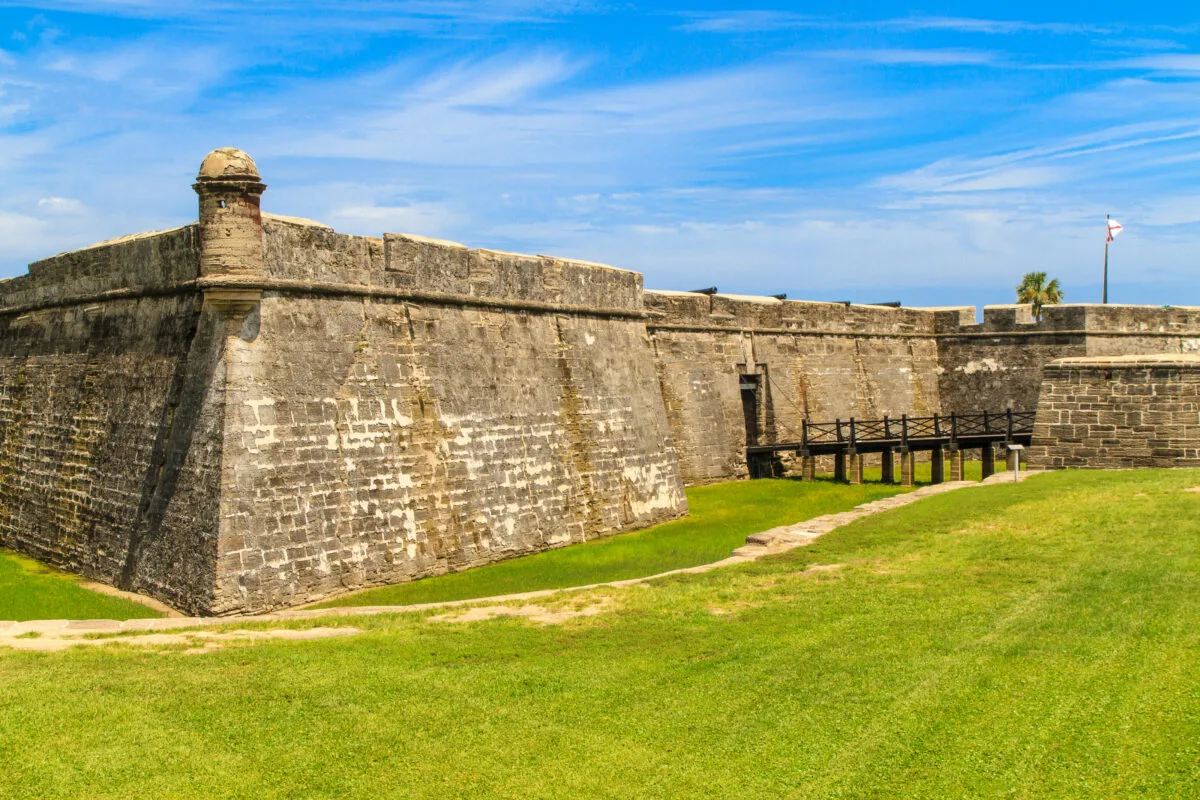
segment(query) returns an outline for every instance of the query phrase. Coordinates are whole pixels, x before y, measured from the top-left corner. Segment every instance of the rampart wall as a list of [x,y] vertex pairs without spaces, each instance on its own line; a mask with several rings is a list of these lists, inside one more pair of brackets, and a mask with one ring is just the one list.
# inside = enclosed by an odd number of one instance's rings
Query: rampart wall
[[647,291],[645,297],[660,384],[685,483],[703,483],[745,476],[747,439],[740,376],[756,376],[759,389],[756,414],[760,443],[799,440],[802,420],[933,414],[940,409],[938,366],[933,314],[925,310],[872,306],[790,301],[771,298]]
[[481,250],[410,236],[389,235],[381,239],[342,235],[317,225],[268,220],[265,227],[265,292],[247,323],[256,334],[233,342],[227,401],[232,409],[225,465],[238,490],[223,503],[218,596],[230,598],[229,607],[289,605],[351,588],[424,576],[652,524],[686,513],[686,504],[641,315],[641,275],[582,262]]
[[974,308],[963,314],[947,311],[937,313],[937,332],[940,367],[940,391],[944,411],[978,409],[985,400],[991,409],[1035,409],[1044,365],[1057,358],[1148,353],[1185,353],[1200,349],[1200,308],[1081,304],[1045,306],[1041,322],[1035,321],[1029,306],[986,306],[982,324],[974,323]]
[[1029,462],[1035,469],[1091,468],[1200,467],[1200,354],[1183,354],[1087,357],[1058,359],[1045,367]]
[[[747,476],[747,430],[742,397],[743,376],[757,376],[759,391],[756,414],[759,445],[800,440],[801,419],[822,420],[943,413],[1036,409],[1043,366],[1054,359],[1071,356],[1200,351],[1200,308],[1076,304],[1045,307],[1042,321],[1035,321],[1029,306],[988,306],[979,324],[973,308],[910,308],[781,300],[775,298],[647,290],[645,302],[660,383],[685,483],[696,484]],[[799,468],[785,455],[777,466],[787,473]]]
[[152,594],[182,608],[200,608],[212,599],[224,420],[221,388],[222,322],[200,307],[195,225],[172,231],[129,238],[36,262],[27,276],[0,282],[0,543],[78,573]]

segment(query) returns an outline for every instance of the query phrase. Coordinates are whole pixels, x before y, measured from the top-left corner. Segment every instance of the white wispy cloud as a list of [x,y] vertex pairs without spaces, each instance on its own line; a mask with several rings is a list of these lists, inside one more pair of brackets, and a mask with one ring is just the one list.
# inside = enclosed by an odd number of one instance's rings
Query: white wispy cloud
[[770,10],[743,10],[732,12],[712,12],[708,13],[690,12],[682,14],[686,21],[678,27],[682,30],[695,32],[735,34],[823,26],[832,24],[830,20],[817,16]]
[[[698,151],[735,144],[743,155],[761,141],[766,148],[777,149],[783,144],[778,128],[808,129],[792,139],[795,146],[843,120],[876,118],[892,106],[884,100],[876,104],[846,101],[792,63],[759,65],[606,88],[576,87],[570,81],[585,65],[560,54],[544,53],[457,63],[427,77],[406,90],[348,108],[340,102],[341,87],[329,87],[307,103],[328,103],[327,112],[314,117],[313,124],[293,123],[280,139],[268,145],[276,154],[303,157],[337,157],[503,169],[539,169],[556,164],[601,165],[616,173],[645,171],[647,157],[668,165],[706,157]],[[855,136],[848,127],[842,136]]]
[[864,49],[815,51],[810,54],[816,57],[883,65],[957,66],[964,65],[993,65],[1003,60],[1002,56],[996,52],[965,48],[936,48],[922,49],[888,48],[886,49]]
[[379,232],[419,233],[428,236],[440,237],[448,235],[460,227],[464,221],[458,213],[442,203],[412,203],[403,205],[384,206],[376,205],[345,205],[334,208],[325,221],[341,228],[348,226],[354,229],[372,229]]
[[849,19],[770,10],[740,10],[721,12],[687,12],[681,15],[687,20],[679,26],[682,30],[708,33],[741,34],[812,28],[886,30],[907,32],[936,31],[1004,35],[1020,33],[1047,33],[1064,35],[1097,34],[1110,34],[1130,27],[1125,25],[1064,22],[1038,22],[961,17],[915,15],[906,17],[871,19]]
[[962,17],[930,16],[914,16],[882,20],[874,25],[880,28],[903,31],[941,31],[1003,35],[1022,33],[1046,33],[1062,35],[1109,34],[1124,29],[1124,25],[1065,22],[1034,22],[1019,20],[1004,20]]
[[306,0],[301,4],[287,0],[255,0],[252,4],[240,0],[0,0],[0,8],[15,7],[51,12],[79,13],[98,16],[177,22],[185,22],[195,30],[238,31],[254,23],[269,19],[269,24],[259,26],[255,32],[260,38],[276,38],[300,31],[321,31],[346,30],[376,33],[403,31],[432,34],[447,33],[454,26],[494,26],[525,23],[546,24],[577,13],[593,10],[594,4],[588,0],[371,0]]
[[1110,39],[1098,39],[1094,43],[1103,47],[1135,51],[1163,51],[1186,50],[1187,46],[1173,39],[1141,37]]
[[1165,73],[1186,74],[1200,74],[1200,54],[1190,54],[1179,53],[1175,54],[1160,54],[1143,56],[1121,60],[1110,65],[1117,68],[1143,70]]
[[42,197],[37,202],[37,207],[50,214],[68,214],[79,213],[84,207],[81,201],[73,198],[53,197]]

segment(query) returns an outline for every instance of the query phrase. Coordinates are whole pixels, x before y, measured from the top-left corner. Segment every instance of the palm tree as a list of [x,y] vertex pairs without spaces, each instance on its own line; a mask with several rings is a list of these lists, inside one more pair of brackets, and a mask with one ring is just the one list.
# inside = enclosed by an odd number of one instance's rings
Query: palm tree
[[1064,294],[1057,279],[1046,282],[1047,276],[1046,272],[1031,272],[1024,275],[1021,283],[1017,288],[1017,302],[1021,304],[1031,304],[1034,316],[1039,323],[1042,319],[1042,306],[1062,303]]

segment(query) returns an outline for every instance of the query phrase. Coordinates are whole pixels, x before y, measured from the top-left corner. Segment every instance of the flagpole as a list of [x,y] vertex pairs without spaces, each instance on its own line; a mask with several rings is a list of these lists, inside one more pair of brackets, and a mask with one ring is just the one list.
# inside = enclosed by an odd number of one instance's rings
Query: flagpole
[[1106,235],[1104,255],[1103,283],[1102,296],[1102,303],[1107,305],[1107,290],[1108,268],[1108,247],[1111,234],[1108,226],[1110,215],[1106,214]]

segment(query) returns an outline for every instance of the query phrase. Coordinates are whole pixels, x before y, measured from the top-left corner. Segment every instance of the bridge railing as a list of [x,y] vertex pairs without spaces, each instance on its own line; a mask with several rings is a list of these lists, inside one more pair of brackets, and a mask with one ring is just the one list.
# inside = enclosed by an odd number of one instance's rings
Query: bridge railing
[[1024,436],[1032,432],[1036,411],[1007,411],[989,412],[911,417],[903,414],[899,419],[885,416],[881,419],[859,419],[852,417],[847,420],[837,419],[831,422],[802,422],[802,442],[803,446],[842,443],[852,446],[858,443],[905,442],[914,440],[975,438],[982,437],[1011,440],[1015,436]]

